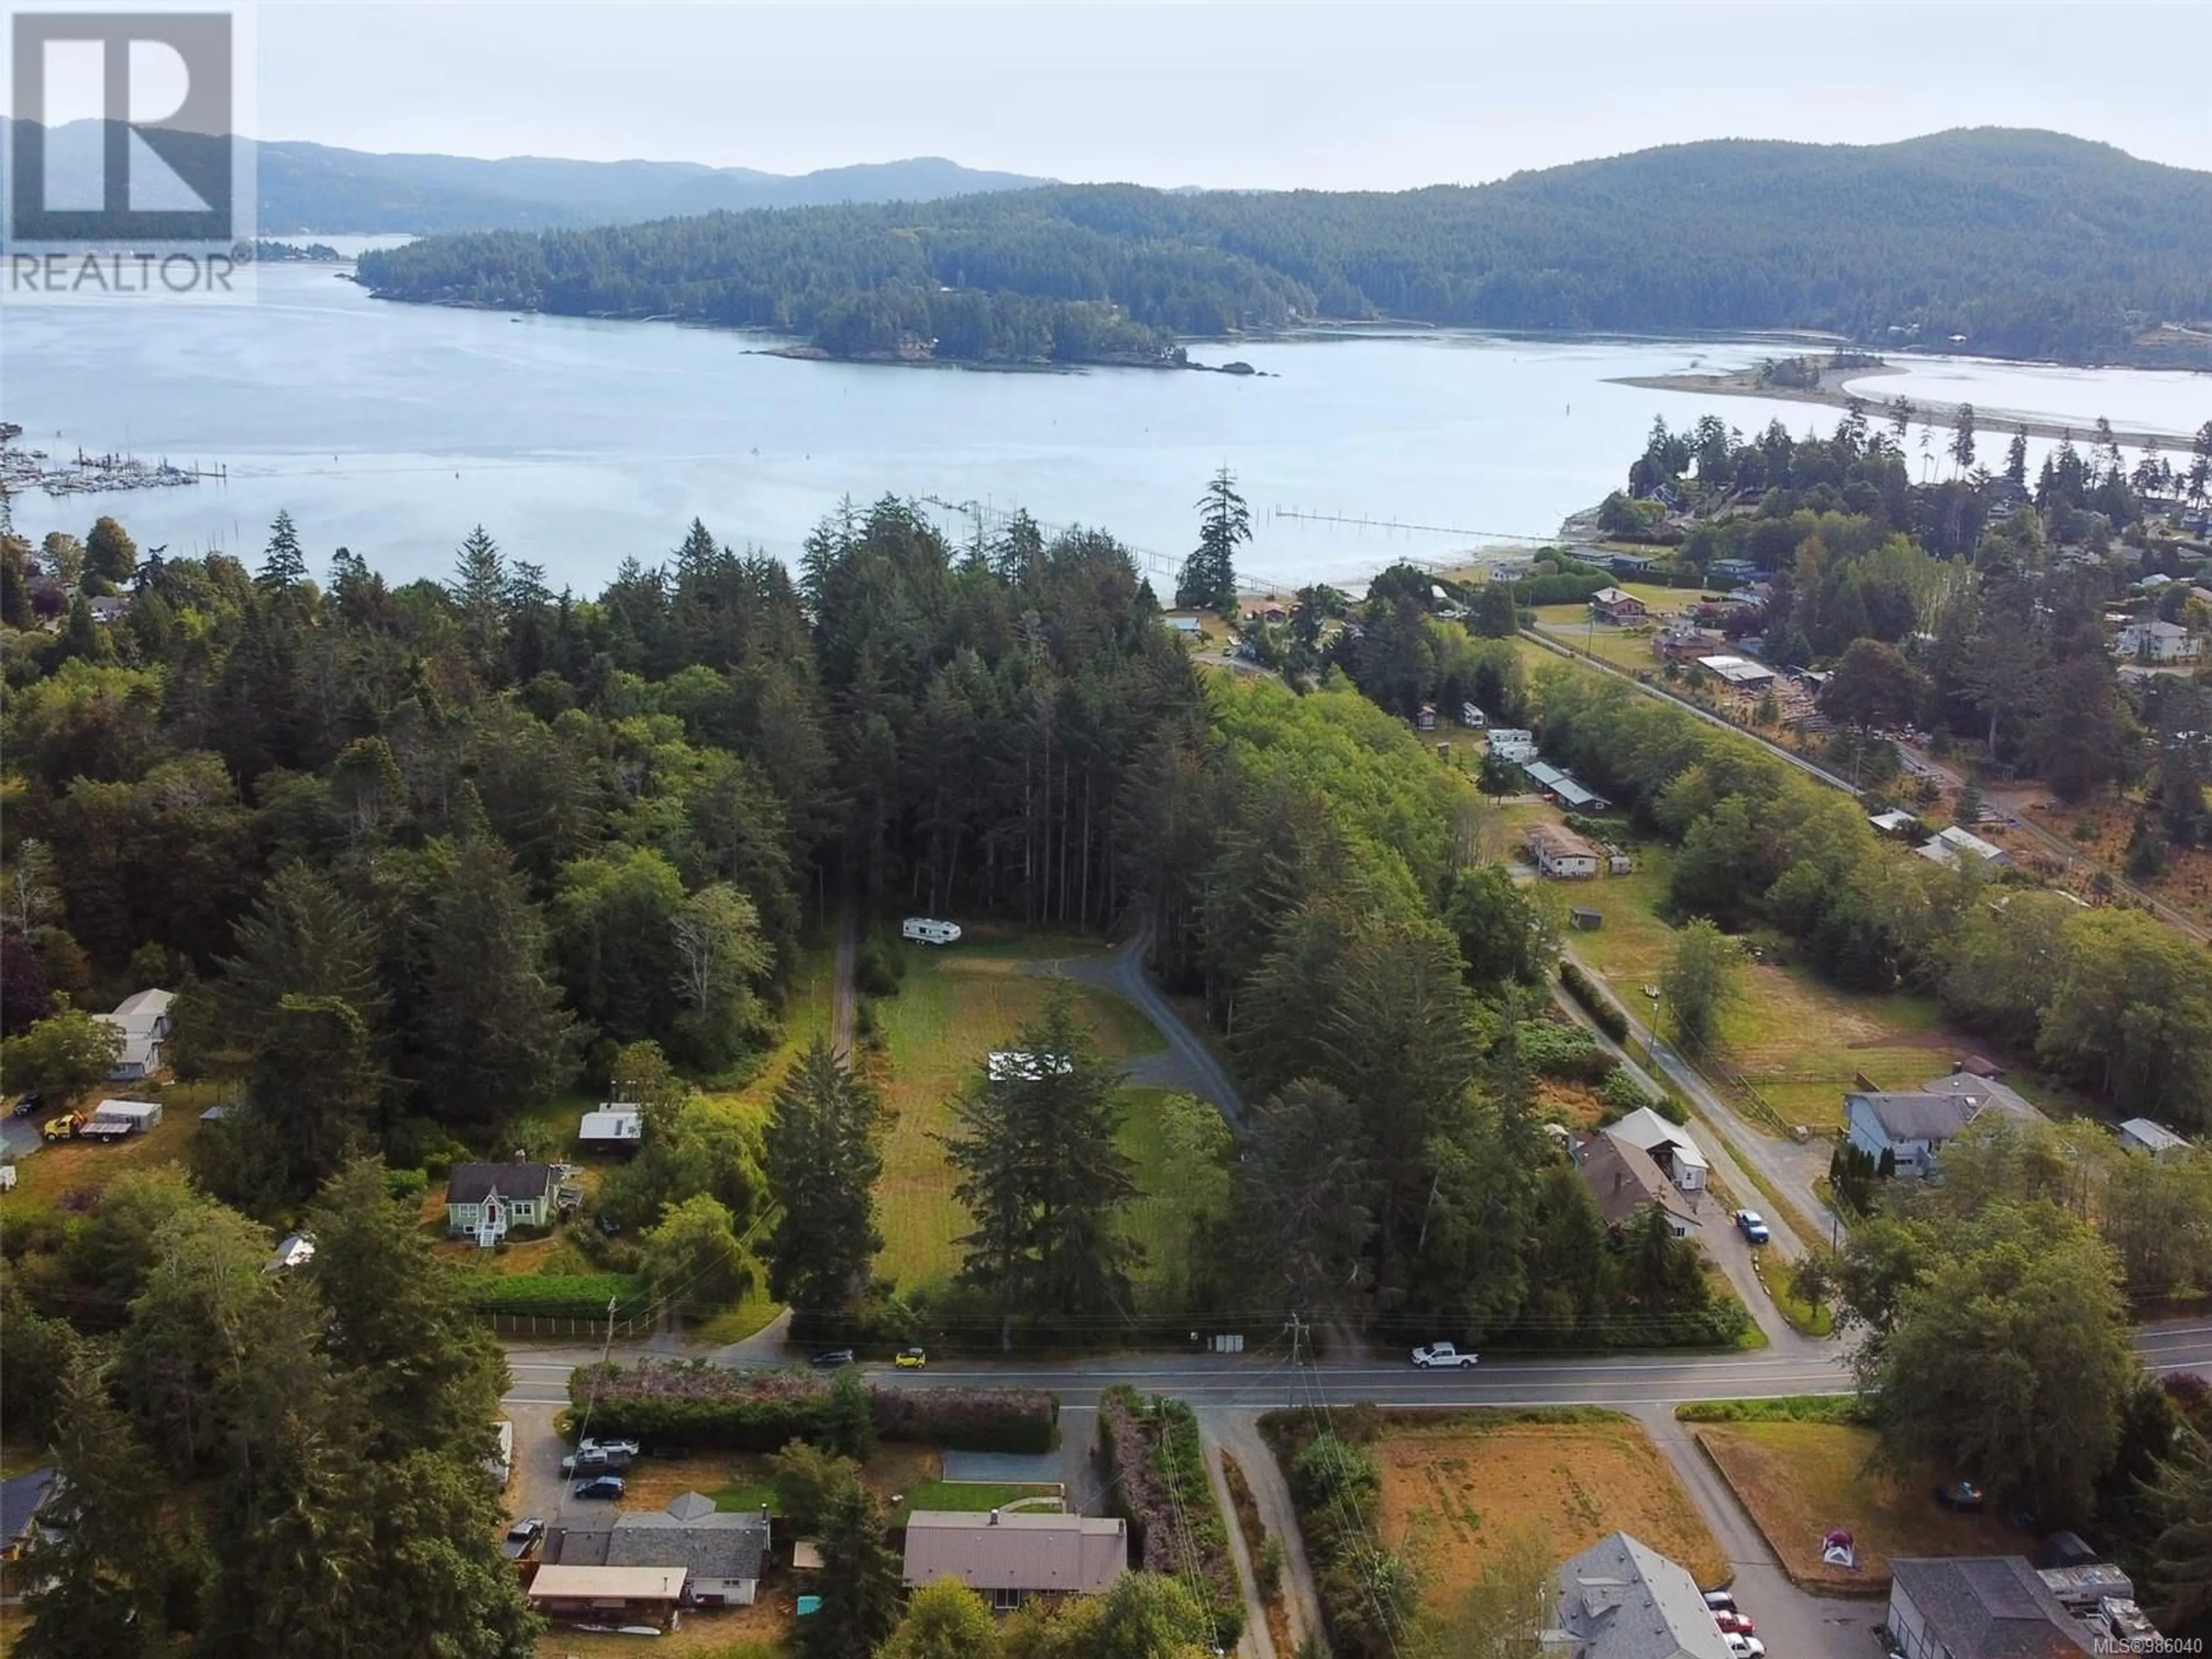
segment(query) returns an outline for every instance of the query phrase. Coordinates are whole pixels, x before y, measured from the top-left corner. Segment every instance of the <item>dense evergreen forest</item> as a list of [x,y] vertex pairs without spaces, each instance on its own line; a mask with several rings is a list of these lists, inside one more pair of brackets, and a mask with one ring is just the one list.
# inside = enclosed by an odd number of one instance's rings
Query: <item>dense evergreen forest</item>
[[392,299],[585,314],[680,319],[801,332],[834,356],[926,356],[962,360],[1172,361],[1176,336],[1220,336],[1314,321],[1390,319],[1508,329],[1645,331],[1809,328],[1890,346],[1963,342],[1980,354],[2081,362],[2203,361],[2203,334],[2136,343],[2162,323],[2212,320],[2212,175],[2138,161],[2112,148],[2044,132],[1978,129],[1865,148],[1729,140],[1669,147],[1523,174],[1489,185],[1382,193],[1161,192],[1127,185],[1059,186],[930,202],[716,214],[602,229],[446,235],[362,258],[360,280]]

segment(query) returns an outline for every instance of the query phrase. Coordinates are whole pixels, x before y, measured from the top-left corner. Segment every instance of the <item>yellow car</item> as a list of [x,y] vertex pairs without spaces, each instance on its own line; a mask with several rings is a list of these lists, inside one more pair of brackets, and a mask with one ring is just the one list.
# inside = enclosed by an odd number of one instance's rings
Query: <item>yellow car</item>
[[919,1346],[912,1346],[900,1352],[896,1357],[894,1362],[895,1367],[900,1369],[919,1369],[926,1366],[927,1358],[925,1350]]

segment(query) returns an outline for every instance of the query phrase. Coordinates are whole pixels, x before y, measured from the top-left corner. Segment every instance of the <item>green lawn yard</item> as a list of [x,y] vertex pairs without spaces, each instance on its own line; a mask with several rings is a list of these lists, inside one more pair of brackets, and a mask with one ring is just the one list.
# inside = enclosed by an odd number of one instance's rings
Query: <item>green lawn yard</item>
[[[884,1172],[878,1188],[885,1242],[878,1268],[908,1288],[948,1278],[959,1261],[958,1238],[972,1226],[967,1212],[953,1196],[955,1178],[939,1138],[954,1129],[953,1101],[973,1081],[988,1053],[1014,1041],[1018,1026],[1042,1012],[1054,981],[1049,975],[1024,971],[1024,963],[1097,952],[1096,943],[1062,936],[1033,936],[1000,943],[981,942],[938,952],[908,948],[907,972],[899,994],[874,1005],[888,1059],[880,1085],[894,1118],[884,1146]],[[1068,987],[1103,1054],[1118,1059],[1164,1047],[1164,1041],[1133,1007],[1104,990],[1071,981]]]
[[[1956,1056],[1974,1050],[1972,1040],[1945,1031],[1933,999],[1905,993],[1866,995],[1843,991],[1817,978],[1809,967],[1746,963],[1741,999],[1723,1020],[1719,1060],[1754,1087],[1786,1123],[1831,1128],[1842,1122],[1842,1097],[1861,1072],[1884,1088],[1904,1089],[1949,1071]],[[1571,884],[1573,902],[1600,909],[1604,920],[1600,930],[1567,934],[1569,942],[1638,1018],[1649,1018],[1652,1006],[1641,988],[1657,983],[1674,948],[1674,930],[1657,914],[1671,877],[1674,852],[1659,844],[1633,848],[1638,868],[1630,875]]]

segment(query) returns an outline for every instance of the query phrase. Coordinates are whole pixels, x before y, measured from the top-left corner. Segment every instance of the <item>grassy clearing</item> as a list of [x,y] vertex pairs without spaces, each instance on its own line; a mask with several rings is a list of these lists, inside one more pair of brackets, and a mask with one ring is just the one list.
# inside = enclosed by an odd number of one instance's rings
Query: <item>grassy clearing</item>
[[1626,628],[1597,624],[1592,627],[1586,607],[1571,605],[1539,607],[1536,614],[1539,630],[1572,651],[1633,674],[1656,673],[1660,667],[1651,643],[1656,629],[1650,626]]
[[1390,1427],[1373,1446],[1383,1474],[1382,1520],[1385,1541],[1411,1550],[1424,1569],[1424,1601],[1444,1608],[1480,1577],[1498,1545],[1522,1528],[1534,1527],[1546,1537],[1553,1557],[1563,1559],[1615,1530],[1626,1529],[1688,1568],[1703,1583],[1714,1583],[1726,1571],[1723,1553],[1658,1450],[1633,1420],[1602,1414],[1569,1423],[1492,1420],[1472,1411],[1437,1424]]
[[[1894,1556],[2002,1554],[2017,1552],[2019,1537],[1994,1516],[1955,1516],[1936,1506],[1932,1494],[1933,1479],[1897,1480],[1869,1468],[1875,1439],[1872,1430],[1832,1422],[1768,1419],[1702,1425],[1694,1431],[1794,1579],[1818,1588],[1877,1595],[1889,1583],[1888,1559]],[[1837,1526],[1852,1532],[1861,1563],[1856,1571],[1826,1566],[1820,1557],[1825,1530]]]
[[724,1346],[757,1334],[781,1312],[784,1305],[770,1297],[766,1291],[764,1278],[737,1306],[687,1325],[686,1334],[693,1341]]
[[[787,1637],[795,1613],[794,1590],[788,1576],[763,1583],[757,1605],[747,1608],[686,1611],[680,1628],[659,1636],[649,1650],[656,1655],[678,1654],[687,1659],[785,1659]],[[537,1650],[539,1659],[636,1659],[641,1638],[620,1635],[586,1632],[558,1626],[540,1638]]]
[[149,1130],[112,1142],[76,1139],[41,1146],[18,1162],[17,1185],[6,1200],[15,1206],[50,1205],[70,1191],[100,1188],[123,1170],[184,1161],[199,1127],[198,1115],[220,1098],[214,1085],[171,1085],[150,1088],[142,1084],[102,1085],[76,1108],[89,1116],[103,1097],[158,1102],[165,1108],[161,1122]]
[[[1096,945],[1063,937],[1034,936],[1021,940],[910,956],[901,993],[877,1008],[890,1062],[883,1094],[894,1117],[884,1145],[884,1174],[878,1188],[886,1242],[878,1268],[908,1287],[948,1278],[960,1259],[957,1240],[972,1224],[953,1194],[954,1177],[939,1139],[954,1128],[952,1101],[972,1082],[988,1052],[1009,1042],[1021,1024],[1040,1013],[1055,982],[1050,976],[1022,971],[1024,963],[1095,952]],[[1106,991],[1070,982],[1079,1014],[1091,1025],[1102,1053],[1117,1059],[1164,1046],[1164,1040],[1136,1009]]]
[[1055,1485],[945,1481],[936,1480],[905,1494],[903,1508],[908,1511],[927,1510],[981,1513],[1026,1498],[1060,1498],[1062,1489]]
[[[1933,999],[1900,992],[1870,996],[1843,991],[1818,979],[1808,967],[1770,962],[1745,963],[1741,999],[1723,1018],[1718,1058],[1770,1104],[1784,1122],[1827,1130],[1842,1123],[1842,1097],[1862,1072],[1881,1087],[1905,1089],[1948,1071],[1955,1055],[1973,1051],[1973,1042],[1945,1029]],[[1676,931],[1659,914],[1671,883],[1674,850],[1652,843],[1635,847],[1636,868],[1632,874],[1577,884],[1577,898],[1601,910],[1605,924],[1596,932],[1571,935],[1572,946],[1631,1012],[1647,1022],[1652,1009],[1641,988],[1658,982],[1674,949]]]

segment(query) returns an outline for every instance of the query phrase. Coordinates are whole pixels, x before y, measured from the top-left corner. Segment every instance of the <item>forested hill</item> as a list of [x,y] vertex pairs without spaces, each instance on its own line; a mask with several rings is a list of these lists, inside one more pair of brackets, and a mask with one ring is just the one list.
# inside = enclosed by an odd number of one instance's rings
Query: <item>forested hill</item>
[[1315,320],[1392,319],[1503,328],[1638,331],[1814,328],[1893,346],[1963,339],[1976,352],[2082,362],[2212,362],[2212,174],[2140,161],[2112,148],[2050,133],[1988,128],[1867,148],[1729,140],[1676,146],[1518,175],[1492,185],[1386,193],[1168,193],[1126,185],[1059,186],[936,201],[728,214],[541,235],[495,233],[437,238],[363,259],[362,279],[390,298],[583,314],[671,317],[801,331],[831,355],[1078,360],[1171,352],[1171,335],[1219,335]]

